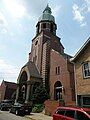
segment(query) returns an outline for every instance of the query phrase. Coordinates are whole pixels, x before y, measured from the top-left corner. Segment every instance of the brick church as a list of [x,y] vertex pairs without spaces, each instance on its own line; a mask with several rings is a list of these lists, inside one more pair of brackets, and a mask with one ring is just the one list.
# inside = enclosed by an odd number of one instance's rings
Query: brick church
[[36,87],[42,83],[45,87],[50,96],[50,99],[58,101],[59,100],[63,100],[66,106],[67,105],[74,105],[75,103],[75,90],[74,71],[74,67],[72,63],[70,61],[71,56],[65,53],[64,52],[64,47],[61,42],[59,37],[56,35],[57,25],[55,22],[55,19],[53,15],[52,16],[51,8],[47,5],[41,16],[39,18],[36,27],[36,35],[32,40],[32,44],[31,51],[29,54],[29,59],[27,63],[22,67],[17,80],[18,87],[17,88],[16,101],[18,101],[22,100],[22,101],[27,103],[30,102],[31,99],[33,94]]

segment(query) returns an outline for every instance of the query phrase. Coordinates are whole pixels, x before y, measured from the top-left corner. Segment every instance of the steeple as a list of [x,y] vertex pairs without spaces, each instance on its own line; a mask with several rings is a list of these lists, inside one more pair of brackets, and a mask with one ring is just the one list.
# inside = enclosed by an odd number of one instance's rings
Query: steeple
[[51,15],[52,11],[51,13],[51,8],[47,5],[44,11],[43,12],[43,13],[39,18],[38,22],[46,20],[51,21],[55,23],[55,19],[53,15]]
[[52,14],[51,9],[48,4],[47,5],[44,11],[43,12],[43,13],[47,13],[51,14],[51,12]]
[[37,30],[36,34],[40,33],[41,31],[46,30],[50,31],[52,34],[56,34],[56,31],[57,27],[55,23],[55,19],[53,15],[52,14],[51,8],[50,8],[48,4],[47,5],[43,12],[41,16],[39,17],[38,22],[36,26]]

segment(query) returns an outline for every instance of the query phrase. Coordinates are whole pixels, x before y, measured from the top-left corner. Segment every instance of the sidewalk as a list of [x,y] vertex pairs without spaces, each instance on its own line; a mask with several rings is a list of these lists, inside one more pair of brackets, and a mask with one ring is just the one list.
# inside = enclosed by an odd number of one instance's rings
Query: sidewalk
[[42,113],[32,113],[29,115],[24,116],[27,118],[30,118],[30,120],[52,120],[53,118],[51,116],[45,115]]

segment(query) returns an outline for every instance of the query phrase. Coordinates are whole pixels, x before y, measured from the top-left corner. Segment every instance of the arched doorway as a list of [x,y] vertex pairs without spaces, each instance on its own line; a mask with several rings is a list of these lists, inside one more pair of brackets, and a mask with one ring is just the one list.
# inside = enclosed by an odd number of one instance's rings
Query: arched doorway
[[59,100],[62,99],[62,89],[63,87],[60,81],[57,81],[54,86],[54,98],[55,100]]
[[20,77],[19,84],[19,97],[18,101],[24,103],[26,98],[27,86],[27,75],[26,71],[23,71]]

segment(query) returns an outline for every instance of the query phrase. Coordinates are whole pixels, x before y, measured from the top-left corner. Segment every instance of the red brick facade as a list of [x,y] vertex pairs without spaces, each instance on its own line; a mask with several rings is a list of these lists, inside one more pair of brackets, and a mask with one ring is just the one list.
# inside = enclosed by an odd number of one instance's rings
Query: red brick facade
[[[0,101],[6,99],[12,99],[12,96],[14,92],[15,92],[17,87],[16,83],[8,82],[3,80],[0,87]],[[14,99],[15,99],[15,98],[14,97]]]
[[[68,63],[68,60],[63,57],[64,56],[59,53],[53,50],[51,50],[50,61],[50,96],[52,100],[56,99],[53,97],[55,97],[54,93],[55,95],[55,89],[54,87],[56,82],[59,81],[60,81],[60,82],[62,85],[62,98],[64,101],[66,106],[67,105],[75,105],[75,88],[74,84],[71,83],[74,83],[74,78],[73,74],[71,77],[71,73],[72,75],[74,71],[73,68],[73,64],[71,68],[71,63]],[[56,67],[57,67],[60,66],[60,74],[56,74]]]
[[53,116],[53,114],[58,106],[60,106],[59,101],[50,100],[46,100],[44,104],[45,104],[45,114],[51,116]]
[[[36,78],[40,79],[40,75],[42,79],[42,82],[50,96],[50,99],[54,101],[61,101],[61,104],[66,105],[75,105],[75,95],[74,76],[74,67],[72,63],[70,61],[71,56],[68,55],[64,53],[64,48],[61,42],[59,37],[57,37],[56,32],[57,26],[55,23],[54,16],[51,15],[51,8],[47,6],[43,12],[43,14],[38,22],[36,26],[37,32],[36,30],[36,35],[32,41],[32,45],[31,52],[29,55],[29,62],[30,64],[27,64],[23,67],[22,68],[20,74],[18,78],[18,84],[20,85],[20,81],[25,84],[26,88],[25,92],[26,96],[24,100],[29,103],[31,96],[33,93],[31,90],[32,87],[32,90],[34,85],[37,81],[38,82]],[[36,70],[39,76],[38,78],[37,74],[34,74],[33,67],[38,70]],[[20,86],[18,86],[17,99],[18,99],[20,91],[19,90],[21,86]],[[26,76],[27,76],[26,79],[20,79],[26,77],[21,73],[25,72]],[[34,79],[32,81],[31,79],[32,75]],[[29,65],[31,64],[31,66]],[[33,74],[31,74],[32,72]],[[31,92],[32,94],[30,94]],[[29,68],[31,69],[28,69]]]

